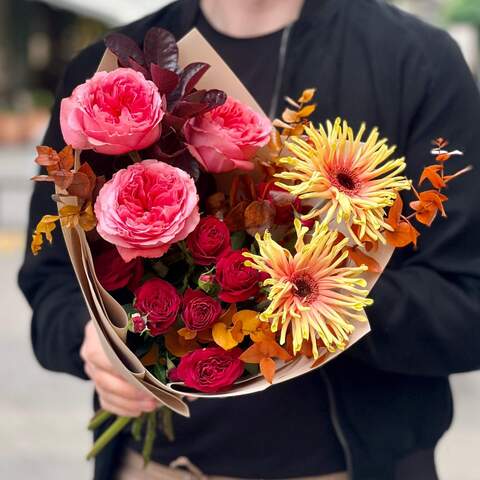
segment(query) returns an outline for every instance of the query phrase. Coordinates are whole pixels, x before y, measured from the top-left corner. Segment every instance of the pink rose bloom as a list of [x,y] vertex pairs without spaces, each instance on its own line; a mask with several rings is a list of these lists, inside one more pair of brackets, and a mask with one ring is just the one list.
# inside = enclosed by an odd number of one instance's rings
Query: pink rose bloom
[[247,106],[229,97],[224,104],[202,115],[195,117],[186,123],[184,127],[184,134],[190,152],[207,172],[216,173],[231,171],[235,169],[252,170],[254,166],[252,159],[257,150],[268,143],[272,126],[270,121],[264,116],[257,113]]
[[156,160],[145,160],[118,171],[101,189],[95,204],[95,213],[97,220],[97,231],[107,241],[115,245],[126,263],[137,257],[156,258],[162,256],[172,244],[185,239],[195,228],[200,220],[198,205],[198,196],[193,179],[185,171]]
[[89,80],[75,88],[71,96],[62,100],[60,112],[61,129],[65,142],[74,148],[83,150],[92,149],[105,155],[118,155],[147,148],[159,139],[161,131],[160,123],[164,114],[161,97],[154,83],[145,79],[141,73],[128,68],[119,68],[111,72],[98,72]]

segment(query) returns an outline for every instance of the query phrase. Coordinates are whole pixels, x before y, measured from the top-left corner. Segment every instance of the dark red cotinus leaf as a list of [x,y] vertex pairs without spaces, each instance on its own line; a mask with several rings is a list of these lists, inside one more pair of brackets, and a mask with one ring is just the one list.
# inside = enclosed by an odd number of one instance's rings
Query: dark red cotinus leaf
[[206,92],[205,96],[202,101],[206,106],[206,112],[213,109],[224,104],[227,98],[227,94],[223,91],[215,89],[213,89]]
[[158,65],[152,63],[150,66],[151,77],[153,81],[156,85],[161,95],[168,95],[175,90],[179,83],[180,79],[179,75],[172,71],[158,66]]
[[118,58],[120,66],[125,67],[130,67],[129,58],[133,59],[138,65],[145,66],[145,60],[144,55],[141,49],[133,39],[121,33],[111,33],[105,37],[105,44]]
[[174,72],[178,70],[178,49],[175,38],[170,32],[158,27],[154,27],[147,31],[144,41],[144,52],[145,62],[148,67],[153,63],[160,67]]
[[207,63],[197,62],[188,65],[183,69],[180,75],[180,80],[179,84],[173,93],[169,96],[169,103],[174,103],[180,99],[185,95],[190,93],[201,78],[206,72],[210,67]]
[[148,81],[151,77],[148,71],[145,67],[141,65],[131,58],[129,58],[128,61],[128,66],[134,70],[140,72]]
[[172,110],[172,115],[186,119],[197,115],[201,113],[207,109],[207,105],[202,102],[202,103],[189,102],[184,100],[181,100],[175,104]]

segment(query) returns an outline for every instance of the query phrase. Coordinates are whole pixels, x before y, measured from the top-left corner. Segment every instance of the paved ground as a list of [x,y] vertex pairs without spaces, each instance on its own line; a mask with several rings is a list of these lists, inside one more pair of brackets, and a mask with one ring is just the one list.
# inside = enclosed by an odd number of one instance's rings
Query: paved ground
[[[0,277],[2,310],[0,344],[0,450],[0,480],[85,480],[91,477],[91,465],[84,461],[84,455],[90,444],[90,437],[85,427],[90,416],[91,385],[64,375],[46,372],[38,366],[31,352],[29,338],[29,310],[16,286],[15,277],[21,258],[20,246],[24,239],[17,233],[24,227],[30,185],[26,178],[35,172],[31,162],[33,148],[27,146],[14,149],[0,149]],[[456,415],[454,424],[439,446],[437,456],[441,480],[480,480],[480,468],[477,457],[480,445],[480,373],[455,376],[453,382],[456,405]]]

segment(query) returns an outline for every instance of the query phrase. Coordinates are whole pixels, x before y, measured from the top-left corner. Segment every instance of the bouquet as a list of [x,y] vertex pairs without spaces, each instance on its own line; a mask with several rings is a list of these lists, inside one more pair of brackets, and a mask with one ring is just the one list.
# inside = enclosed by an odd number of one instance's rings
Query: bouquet
[[[160,411],[136,419],[118,418],[96,443],[89,456],[94,455],[115,435],[129,423],[136,438],[145,433],[144,455],[147,462],[160,417],[166,434],[172,437],[171,412],[189,416],[184,397],[223,397],[253,393],[316,369],[355,343],[370,330],[364,309],[373,303],[368,294],[396,247],[416,246],[419,233],[412,221],[429,226],[438,215],[445,216],[446,186],[467,169],[449,175],[445,163],[460,151],[447,151],[447,140],[437,139],[433,151],[435,162],[424,169],[419,183],[430,187],[420,192],[404,174],[405,158],[393,158],[394,150],[375,128],[367,135],[365,124],[355,133],[344,119],[316,126],[308,120],[315,110],[314,89],[306,89],[296,101],[290,97],[282,118],[270,123],[249,93],[195,29],[177,44],[169,32],[155,27],[147,33],[142,48],[126,36],[115,32],[106,38],[107,50],[96,74],[62,101],[60,118],[66,146],[60,153],[47,146],[38,147],[36,162],[47,170],[33,180],[55,183],[58,215],[44,215],[33,234],[32,251],[37,254],[59,222],[79,283],[107,355],[129,381],[153,394],[164,406]],[[400,191],[411,190],[416,198],[405,213]],[[92,419],[91,428],[98,428],[111,414],[101,411]]]

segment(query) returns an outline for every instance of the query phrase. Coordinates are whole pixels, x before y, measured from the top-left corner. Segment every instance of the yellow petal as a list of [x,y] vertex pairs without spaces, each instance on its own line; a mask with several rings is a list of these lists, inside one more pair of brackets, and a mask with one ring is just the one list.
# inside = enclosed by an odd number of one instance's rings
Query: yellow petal
[[238,343],[233,337],[231,332],[224,323],[220,322],[214,325],[212,331],[212,335],[214,340],[216,344],[223,348],[224,350],[228,350],[232,349],[238,345]]

